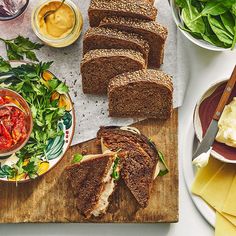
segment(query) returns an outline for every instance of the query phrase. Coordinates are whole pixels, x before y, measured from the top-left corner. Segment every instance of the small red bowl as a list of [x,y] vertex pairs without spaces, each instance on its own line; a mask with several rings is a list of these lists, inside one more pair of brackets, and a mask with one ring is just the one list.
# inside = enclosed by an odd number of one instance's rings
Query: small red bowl
[[17,143],[10,148],[6,150],[0,150],[0,159],[3,159],[8,157],[14,153],[18,151],[23,147],[25,146],[29,139],[32,131],[33,125],[33,120],[31,110],[28,104],[24,98],[20,95],[14,91],[9,89],[4,88],[0,88],[0,96],[4,96],[2,97],[8,96],[14,99],[18,102],[25,112],[26,118],[26,123],[25,121],[26,126],[27,134],[26,138],[20,142]]

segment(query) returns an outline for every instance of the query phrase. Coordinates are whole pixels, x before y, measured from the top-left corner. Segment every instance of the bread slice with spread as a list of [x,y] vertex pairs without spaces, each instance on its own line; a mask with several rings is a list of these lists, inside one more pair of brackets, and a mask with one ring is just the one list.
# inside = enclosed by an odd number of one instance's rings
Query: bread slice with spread
[[66,168],[67,178],[73,191],[74,195],[76,198],[78,211],[87,218],[90,218],[92,215],[96,217],[100,215],[105,213],[108,207],[109,203],[109,199],[115,189],[116,183],[114,173],[118,174],[117,173],[119,170],[117,163],[117,154],[113,152],[110,152],[105,154],[91,155],[84,156],[80,162],[72,164]]
[[127,186],[141,207],[145,208],[148,204],[154,179],[160,174],[161,175],[165,174],[167,171],[164,160],[163,160],[162,156],[153,143],[137,129],[133,127],[126,127],[108,126],[106,127],[101,127],[97,134],[97,139],[100,140],[103,152],[110,151],[116,151],[120,158],[121,172],[121,176]]

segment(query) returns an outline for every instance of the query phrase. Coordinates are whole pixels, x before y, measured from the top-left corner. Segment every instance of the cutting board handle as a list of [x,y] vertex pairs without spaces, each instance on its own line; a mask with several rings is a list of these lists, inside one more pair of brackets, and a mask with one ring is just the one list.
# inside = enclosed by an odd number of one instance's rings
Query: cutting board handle
[[229,80],[228,81],[221,98],[219,103],[214,114],[213,119],[218,121],[220,118],[225,106],[226,105],[234,87],[236,82],[236,66],[235,66],[231,76]]

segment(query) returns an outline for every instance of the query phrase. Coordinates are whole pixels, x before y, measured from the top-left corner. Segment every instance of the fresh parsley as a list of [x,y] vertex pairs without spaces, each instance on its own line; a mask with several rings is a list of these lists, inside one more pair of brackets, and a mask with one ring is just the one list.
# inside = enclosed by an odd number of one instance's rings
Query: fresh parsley
[[0,40],[4,42],[6,46],[7,54],[9,60],[22,60],[26,58],[32,61],[38,61],[38,58],[37,58],[35,53],[34,50],[39,50],[42,46],[43,48],[43,44],[35,43],[36,42],[31,42],[29,39],[19,35],[15,38],[10,40],[6,39],[0,38]]

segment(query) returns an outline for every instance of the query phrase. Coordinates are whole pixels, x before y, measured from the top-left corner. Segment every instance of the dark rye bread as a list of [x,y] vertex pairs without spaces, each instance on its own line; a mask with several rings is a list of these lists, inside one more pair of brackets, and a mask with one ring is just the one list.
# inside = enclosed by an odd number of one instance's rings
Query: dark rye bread
[[108,173],[116,157],[113,152],[112,154],[104,154],[99,155],[95,158],[89,159],[72,165],[67,167],[66,170],[67,174],[67,178],[70,184],[74,194],[77,199],[77,208],[79,212],[83,215],[88,218],[90,217],[92,212],[95,208],[98,203],[100,195],[103,190],[104,185],[103,180]]
[[110,79],[120,74],[125,72],[134,71],[146,68],[146,63],[141,53],[132,50],[126,49],[98,49],[96,50],[92,50],[86,53],[83,58],[81,62],[82,85],[84,93],[95,94],[107,94],[107,89]]
[[166,40],[168,33],[167,29],[161,25],[154,21],[150,21],[138,19],[121,17],[107,17],[102,20],[100,24],[101,27],[107,27],[141,35],[149,44],[150,49],[148,59],[148,63],[149,67],[158,68],[159,68],[162,63],[163,63],[164,53],[164,49]]
[[132,0],[118,0],[120,1],[114,0],[92,0],[89,8],[88,11],[90,25],[91,27],[95,27],[99,25],[100,21],[104,18],[110,16],[118,16],[129,17],[148,20],[155,20],[157,15],[157,10],[153,5],[152,3],[148,3],[147,1],[139,0],[136,1]]
[[130,131],[121,129],[121,127],[113,126],[108,126],[106,127],[101,127],[97,134],[97,138],[102,142],[103,151],[105,146],[105,148],[112,151],[119,151],[118,155],[121,157],[121,174],[122,178],[129,189],[141,207],[147,207],[150,196],[155,171],[159,157],[158,152],[156,148],[153,143],[149,141],[147,137],[140,133],[130,132]]
[[136,35],[131,33],[123,32],[113,29],[104,28],[98,27],[93,27],[95,28],[91,28],[85,33],[83,41],[83,53],[85,54],[89,51],[95,49],[129,49],[133,50],[138,51],[143,54],[145,61],[149,60],[148,59],[149,47],[147,41]]
[[171,115],[173,109],[172,105],[173,95],[173,90],[172,77],[162,71],[149,69],[147,70],[142,70],[129,73],[125,73],[117,76],[110,80],[108,88],[109,110],[109,115],[116,117],[142,117],[164,119],[168,119]]

